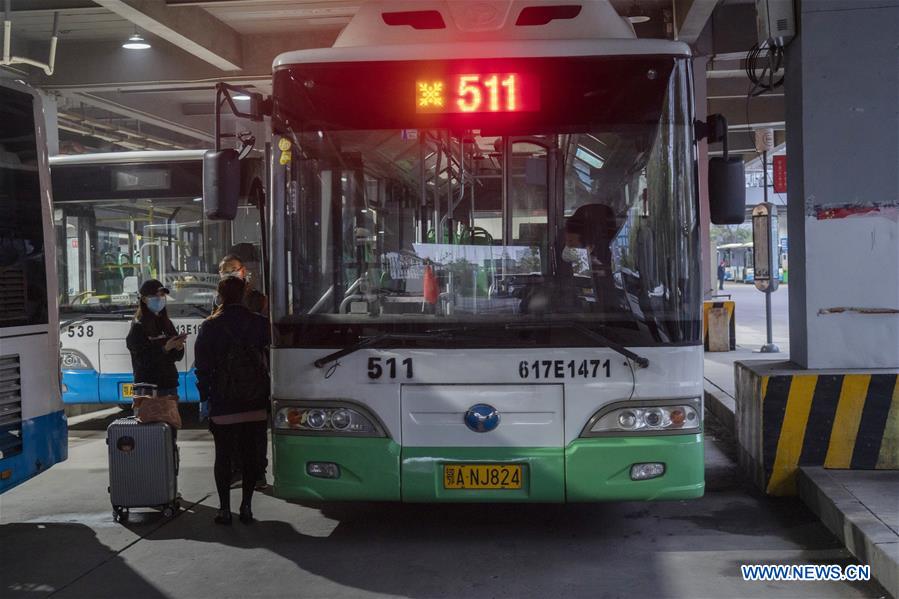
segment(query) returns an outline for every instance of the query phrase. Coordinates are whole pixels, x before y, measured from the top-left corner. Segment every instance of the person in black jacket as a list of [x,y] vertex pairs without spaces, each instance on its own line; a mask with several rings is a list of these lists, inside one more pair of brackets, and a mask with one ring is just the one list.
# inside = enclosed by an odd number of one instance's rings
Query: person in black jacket
[[[267,428],[269,398],[267,366],[265,358],[270,341],[269,327],[265,318],[250,311],[242,302],[245,291],[245,281],[236,277],[225,277],[218,284],[220,307],[200,327],[195,344],[195,364],[198,390],[202,401],[208,401],[211,431],[214,439],[215,451],[214,475],[221,506],[214,522],[221,524],[231,524],[230,491],[233,448],[237,447],[242,467],[242,499],[239,512],[241,522],[252,523],[251,499],[257,479],[260,460],[256,440]],[[241,372],[240,376],[252,377],[258,380],[234,379],[234,364],[229,361],[239,356],[259,356],[258,369]],[[250,391],[235,392],[236,387]]]
[[178,334],[166,311],[166,297],[170,292],[158,280],[150,279],[142,284],[139,290],[140,302],[129,332],[126,339],[126,344],[131,356],[135,383],[146,383],[156,385],[157,396],[178,395],[179,374],[175,364],[184,357],[184,344],[186,336]]
[[[268,309],[268,301],[266,296],[255,288],[254,281],[259,264],[255,246],[248,243],[241,243],[231,247],[231,253],[225,256],[219,263],[219,274],[221,278],[234,277],[242,279],[246,284],[242,303],[252,312],[267,317]],[[258,477],[256,484],[256,490],[265,490],[268,486],[266,475],[268,464],[267,456],[268,452],[268,435],[267,430],[261,429],[257,437],[257,450],[259,458]],[[240,456],[235,454],[232,459],[232,481],[239,479],[242,475]],[[201,413],[205,410],[208,416],[208,407],[205,403],[201,403]],[[248,265],[254,269],[249,270]]]

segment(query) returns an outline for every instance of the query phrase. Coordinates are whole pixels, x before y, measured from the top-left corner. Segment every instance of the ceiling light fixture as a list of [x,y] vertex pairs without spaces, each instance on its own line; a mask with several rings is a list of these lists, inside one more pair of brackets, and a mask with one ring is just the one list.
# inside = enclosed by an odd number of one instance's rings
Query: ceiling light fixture
[[141,36],[137,30],[122,44],[123,48],[131,50],[143,50],[151,48],[151,45]]
[[239,101],[247,101],[251,99],[249,95],[241,93],[236,95],[232,96],[232,99]]
[[650,16],[645,15],[639,6],[637,1],[635,0],[628,11],[626,19],[633,24],[645,23],[651,20]]

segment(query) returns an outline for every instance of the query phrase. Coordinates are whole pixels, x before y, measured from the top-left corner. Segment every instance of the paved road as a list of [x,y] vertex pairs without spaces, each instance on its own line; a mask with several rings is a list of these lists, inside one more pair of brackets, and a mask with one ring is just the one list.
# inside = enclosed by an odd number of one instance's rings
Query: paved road
[[[757,349],[766,342],[766,327],[765,294],[757,290],[754,285],[749,284],[725,282],[725,290],[716,293],[730,294],[732,299],[736,302],[736,344],[749,348]],[[774,343],[778,345],[783,352],[789,345],[788,286],[782,285],[777,291],[772,294],[772,330]]]
[[263,494],[254,505],[258,523],[224,528],[212,524],[215,504],[211,471],[212,443],[208,433],[195,427],[179,434],[182,455],[181,490],[191,509],[166,523],[155,513],[133,517],[127,525],[113,523],[108,503],[104,432],[107,421],[91,421],[71,430],[69,461],[3,496],[0,506],[0,595],[7,599],[42,597],[84,598],[369,597],[767,597],[883,597],[884,591],[874,583],[756,583],[741,581],[739,566],[744,563],[779,563],[846,564],[855,562],[836,540],[797,500],[774,500],[758,495],[740,481],[732,457],[734,447],[711,428],[707,435],[707,495],[698,501],[580,505],[421,505],[371,504],[335,506],[324,510],[292,504]]

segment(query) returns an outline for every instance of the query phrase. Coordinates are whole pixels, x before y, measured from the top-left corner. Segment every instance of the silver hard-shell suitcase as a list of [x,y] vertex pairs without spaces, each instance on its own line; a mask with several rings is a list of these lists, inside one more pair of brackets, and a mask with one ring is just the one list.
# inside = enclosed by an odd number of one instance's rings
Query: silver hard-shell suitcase
[[115,520],[127,518],[129,507],[148,507],[160,509],[167,518],[173,516],[179,508],[177,488],[177,476],[179,460],[178,450],[173,440],[173,429],[166,423],[151,423],[143,424],[132,417],[114,420],[107,428],[107,438],[109,461],[109,492]]

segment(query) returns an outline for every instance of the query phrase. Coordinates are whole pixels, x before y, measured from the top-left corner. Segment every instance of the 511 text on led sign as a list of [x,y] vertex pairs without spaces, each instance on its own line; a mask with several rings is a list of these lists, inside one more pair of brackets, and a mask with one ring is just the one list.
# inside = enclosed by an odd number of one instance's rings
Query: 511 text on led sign
[[430,79],[423,78],[416,81],[416,113],[502,113],[532,111],[539,109],[536,80],[533,76],[517,73],[499,73],[477,74],[470,73]]

